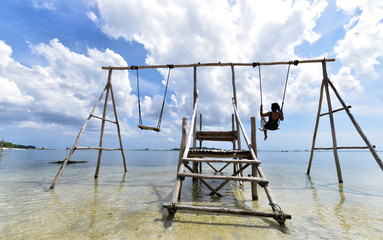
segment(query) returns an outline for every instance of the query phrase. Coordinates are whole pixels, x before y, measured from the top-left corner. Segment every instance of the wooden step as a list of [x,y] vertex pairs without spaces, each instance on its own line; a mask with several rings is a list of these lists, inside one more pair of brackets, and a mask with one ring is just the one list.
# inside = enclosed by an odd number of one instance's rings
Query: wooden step
[[268,184],[268,180],[260,178],[261,177],[247,177],[231,176],[227,176],[211,175],[192,173],[182,172],[184,173],[178,173],[177,176],[182,177],[191,177],[201,179],[208,179],[223,180],[242,181],[246,181],[255,182],[263,184]]
[[242,163],[257,164],[261,164],[261,161],[255,160],[251,160],[233,159],[216,159],[198,158],[183,158],[182,161],[200,162],[209,162],[220,163]]
[[235,131],[197,131],[196,134],[196,139],[202,141],[228,141],[233,142],[237,140],[237,132]]
[[188,153],[188,158],[199,157],[199,158],[206,157],[226,158],[242,158],[251,159],[251,156],[250,151],[242,150],[221,150],[201,149],[190,149]]

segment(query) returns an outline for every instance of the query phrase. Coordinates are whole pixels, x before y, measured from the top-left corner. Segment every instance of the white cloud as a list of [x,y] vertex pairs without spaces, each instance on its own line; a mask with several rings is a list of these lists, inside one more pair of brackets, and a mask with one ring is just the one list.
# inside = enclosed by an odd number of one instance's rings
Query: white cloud
[[[58,39],[53,39],[47,44],[42,43],[30,46],[33,53],[43,56],[47,61],[46,66],[35,65],[30,68],[24,66],[10,58],[11,48],[5,44],[0,44],[0,55],[2,59],[9,58],[6,68],[0,66],[1,81],[0,100],[2,106],[1,111],[5,112],[17,126],[33,126],[30,124],[21,125],[17,123],[37,121],[47,125],[51,124],[76,125],[87,117],[100,95],[107,81],[108,71],[101,70],[101,66],[116,65],[127,65],[122,57],[107,48],[104,52],[89,48],[87,56],[73,52],[62,44]],[[127,71],[113,74],[113,85],[115,97],[120,116],[130,116],[135,108],[135,96],[130,96],[131,88],[128,79]]]
[[[143,44],[148,51],[146,63],[151,64],[211,62],[242,62],[292,60],[296,58],[294,48],[305,41],[313,43],[321,37],[314,30],[316,22],[327,5],[327,1],[283,1],[279,0],[269,1],[223,1],[219,0],[207,1],[177,1],[173,0],[159,1],[146,1],[118,0],[114,1],[98,0],[97,4],[100,18],[103,22],[102,31],[111,37],[116,38],[122,37],[129,41],[133,40]],[[222,68],[198,69],[198,87],[200,91],[200,101],[199,108],[204,114],[208,114],[207,120],[221,123],[231,119],[232,108],[231,99],[232,94],[230,68]],[[240,110],[244,117],[258,115],[259,103],[257,72],[250,68],[238,68],[236,70],[238,97],[241,101]],[[191,113],[193,86],[192,70],[174,69],[169,87],[174,93],[172,110],[189,117]],[[271,74],[267,82],[277,90],[269,88],[268,96],[281,99],[285,73],[284,68]],[[301,85],[297,84],[297,90],[304,93]],[[308,79],[300,79],[303,83]]]
[[11,63],[13,61],[11,57],[12,52],[12,48],[5,43],[5,42],[0,40],[0,67],[7,67],[9,63]]
[[357,96],[357,95],[362,93],[363,92],[363,88],[361,85],[360,81],[357,80],[351,73],[351,69],[348,67],[345,67],[345,66],[340,69],[336,75],[331,75],[330,77],[338,91],[341,96],[348,94],[348,98],[352,98],[352,96]]
[[33,7],[36,9],[43,9],[52,10],[56,10],[55,1],[53,0],[32,0]]
[[383,25],[382,21],[383,17],[383,1],[373,0],[375,1],[337,1],[338,8],[346,12],[346,14],[350,14],[359,9],[360,11],[357,16],[352,16],[348,24],[345,25],[346,33],[343,39],[339,40],[334,50],[337,55],[337,58],[341,59],[343,64],[352,68],[359,74],[367,74],[375,78],[377,78],[376,66],[380,64],[380,60],[383,56]]
[[26,95],[23,94],[18,87],[13,81],[9,81],[6,79],[0,77],[0,87],[1,85],[0,92],[0,108],[3,104],[6,105],[14,105],[12,104],[21,105],[25,105],[29,103],[33,102],[34,98],[32,96]]
[[97,23],[98,21],[98,19],[95,13],[91,11],[90,10],[87,14],[88,17],[92,22]]

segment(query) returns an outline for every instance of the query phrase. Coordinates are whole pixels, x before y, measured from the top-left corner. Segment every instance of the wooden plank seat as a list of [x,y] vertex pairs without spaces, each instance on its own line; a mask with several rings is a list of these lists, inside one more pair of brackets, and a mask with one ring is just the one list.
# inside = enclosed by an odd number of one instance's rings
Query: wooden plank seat
[[202,141],[226,141],[233,142],[237,140],[237,132],[235,131],[197,131],[196,134],[196,139]]
[[227,158],[244,158],[251,159],[251,156],[250,151],[246,150],[226,150],[198,149],[191,149],[188,153],[188,158],[199,157],[208,157]]
[[152,130],[153,131],[160,132],[160,128],[147,126],[142,125],[138,125],[138,129],[139,128],[142,130]]

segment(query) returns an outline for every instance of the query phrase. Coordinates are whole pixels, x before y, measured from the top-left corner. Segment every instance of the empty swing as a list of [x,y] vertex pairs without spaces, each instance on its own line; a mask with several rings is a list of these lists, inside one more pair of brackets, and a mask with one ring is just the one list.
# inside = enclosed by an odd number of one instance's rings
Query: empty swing
[[[271,130],[278,130],[281,128],[279,127],[280,121],[280,116],[277,120],[271,118],[271,113],[269,118],[269,122],[268,126],[265,127],[266,121],[263,117],[262,115],[260,121],[260,126],[262,127],[258,128],[262,131]],[[272,110],[278,110],[280,115],[282,112],[284,105],[285,96],[286,92],[289,75],[290,69],[291,64],[298,65],[299,61],[295,60],[296,61],[289,61],[286,77],[283,95],[283,97],[280,110],[279,109],[279,105],[277,103],[273,103],[272,106]],[[261,114],[263,111],[262,86],[261,73],[260,64],[258,63],[253,63],[253,67],[254,67],[258,66],[260,89],[260,90],[261,106],[260,104]]]
[[158,132],[160,132],[161,129],[160,128],[162,120],[164,105],[165,107],[165,102],[167,91],[169,81],[170,73],[171,69],[174,68],[174,65],[166,65],[169,67],[166,84],[163,100],[161,109],[157,125],[156,127],[148,126],[143,125],[141,110],[140,92],[139,85],[139,80],[138,67],[136,66],[131,66],[132,71],[133,70],[135,69],[137,74],[137,93],[138,101],[139,117],[139,121],[138,128],[140,128],[142,130],[150,130]]

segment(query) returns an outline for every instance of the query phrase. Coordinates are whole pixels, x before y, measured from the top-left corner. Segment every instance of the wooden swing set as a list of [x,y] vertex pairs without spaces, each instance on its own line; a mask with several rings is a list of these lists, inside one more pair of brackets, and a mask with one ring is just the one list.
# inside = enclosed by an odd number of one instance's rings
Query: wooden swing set
[[[108,70],[108,81],[100,97],[79,133],[69,154],[65,159],[50,188],[54,188],[66,165],[75,150],[94,149],[99,150],[96,172],[94,177],[98,178],[102,151],[115,150],[121,151],[125,173],[127,171],[114,98],[111,80],[112,71],[119,70],[137,70],[138,105],[139,111],[139,121],[138,128],[146,130],[151,130],[159,132],[162,118],[165,100],[171,68],[194,68],[193,114],[187,131],[187,118],[182,118],[182,134],[174,192],[171,202],[162,205],[168,210],[170,220],[178,210],[198,212],[206,212],[258,216],[274,218],[282,226],[287,219],[291,219],[291,215],[284,213],[276,203],[269,187],[269,182],[263,172],[257,157],[256,128],[255,116],[250,118],[251,126],[251,139],[247,137],[246,132],[239,115],[236,88],[235,67],[259,67],[259,78],[261,83],[260,65],[288,65],[288,69],[282,103],[283,107],[289,73],[291,64],[316,63],[322,63],[323,75],[318,112],[307,175],[309,175],[314,151],[324,148],[315,148],[315,142],[320,116],[330,115],[331,130],[334,147],[325,149],[333,150],[337,169],[339,182],[342,182],[340,167],[337,150],[345,148],[337,146],[334,126],[333,113],[345,110],[361,136],[366,143],[367,147],[350,147],[353,149],[368,148],[383,171],[383,164],[373,147],[363,133],[333,85],[327,77],[326,63],[335,61],[335,59],[306,60],[278,62],[236,63],[204,63],[173,65],[138,66],[122,67],[102,67],[103,70]],[[202,131],[202,115],[200,115],[200,127],[197,131],[197,108],[198,102],[197,71],[198,67],[230,67],[232,74],[232,87],[233,91],[232,102],[233,107],[232,122],[232,129],[228,131]],[[253,200],[258,200],[257,185],[263,188],[270,204],[272,212],[264,212],[242,209],[218,207],[186,205],[180,202],[182,183],[187,176],[195,181],[199,181],[211,191],[210,195],[224,196],[219,192],[229,181],[251,182],[251,192]],[[157,127],[143,126],[140,106],[138,69],[169,68],[163,102]],[[102,120],[99,147],[78,147],[79,140],[88,122],[92,118]],[[104,122],[110,122],[116,125],[120,148],[103,148]],[[201,143],[205,141],[221,141],[232,142],[234,148],[230,150],[211,150],[203,149]],[[216,172],[220,172],[229,165],[234,166],[232,175],[202,174],[202,164],[207,164]],[[332,110],[329,89],[329,84],[343,106],[343,109]],[[106,119],[106,114],[109,92],[111,96],[115,120]],[[95,116],[94,112],[106,91],[105,103],[102,117]],[[326,90],[328,113],[320,114],[322,101],[323,89]],[[213,164],[224,162],[225,166],[218,170]],[[241,141],[241,132],[247,148],[242,150]],[[250,167],[250,174],[245,178],[244,171]],[[212,181],[221,181],[220,186],[213,186]],[[200,144],[197,148],[197,140]]]

